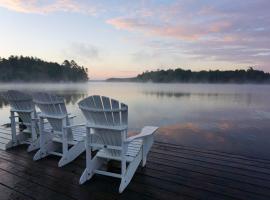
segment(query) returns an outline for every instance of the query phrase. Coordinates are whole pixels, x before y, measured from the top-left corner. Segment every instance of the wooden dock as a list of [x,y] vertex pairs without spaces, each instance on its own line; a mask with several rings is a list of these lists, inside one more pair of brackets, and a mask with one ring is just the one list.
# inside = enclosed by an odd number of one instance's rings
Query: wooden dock
[[[13,199],[29,200],[33,199],[42,200],[70,200],[75,199],[79,200],[98,199],[165,199],[215,199],[220,200],[224,199],[255,200],[261,199],[270,200],[270,160],[265,160],[252,158],[220,152],[198,149],[182,146],[156,142],[153,147],[149,156],[148,162],[145,168],[139,168],[133,179],[122,195],[118,194],[119,180],[109,177],[95,175],[94,178],[83,185],[78,184],[79,178],[85,165],[85,156],[83,155],[70,164],[62,168],[57,168],[58,157],[51,156],[36,162],[32,161],[33,153],[26,153],[26,146],[19,146],[6,151],[0,150],[0,200]],[[115,164],[110,167],[115,168]]]

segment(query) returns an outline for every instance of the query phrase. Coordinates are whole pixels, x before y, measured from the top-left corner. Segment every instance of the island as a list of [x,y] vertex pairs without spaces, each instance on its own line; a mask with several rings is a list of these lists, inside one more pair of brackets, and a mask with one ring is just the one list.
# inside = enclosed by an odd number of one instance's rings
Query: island
[[144,72],[140,74],[135,77],[127,78],[110,78],[105,81],[112,82],[144,82],[167,83],[270,83],[270,74],[260,70],[256,70],[251,67],[246,70],[233,70],[219,71],[221,70],[197,71],[185,70],[180,68],[174,69],[163,70],[149,71]]
[[88,81],[88,74],[87,68],[80,66],[73,60],[70,61],[66,60],[61,64],[54,62],[49,62],[42,60],[38,58],[31,57],[17,56],[10,56],[8,59],[0,58],[0,82],[83,82]]

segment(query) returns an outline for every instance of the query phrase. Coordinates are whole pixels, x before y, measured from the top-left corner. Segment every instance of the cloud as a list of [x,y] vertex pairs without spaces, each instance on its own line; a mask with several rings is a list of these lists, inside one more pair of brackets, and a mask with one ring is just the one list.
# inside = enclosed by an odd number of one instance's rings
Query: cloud
[[64,50],[63,51],[63,55],[68,58],[76,60],[79,60],[84,63],[89,63],[89,61],[97,60],[100,59],[99,51],[98,47],[95,46],[91,44],[83,43],[72,43]]
[[90,44],[78,43],[73,43],[71,46],[72,51],[73,49],[74,54],[75,54],[81,57],[85,57],[93,59],[97,59],[99,56],[99,52],[97,47]]
[[[243,1],[227,0],[216,1],[208,0],[197,1],[184,0],[180,1],[170,1],[171,3],[151,5],[151,3],[145,5],[140,9],[145,12],[149,11],[147,15],[139,15],[139,10],[132,12],[127,11],[126,14],[109,19],[105,22],[120,30],[125,30],[131,32],[143,33],[146,37],[143,46],[151,48],[145,56],[152,57],[148,55],[161,55],[170,54],[174,57],[177,53],[182,56],[184,54],[189,55],[198,60],[218,61],[239,64],[243,64],[260,65],[266,68],[269,67],[270,59],[270,41],[269,37],[270,33],[270,14],[269,10],[270,5],[270,1],[266,0],[260,0],[256,1],[250,0]],[[143,57],[142,53],[135,56]]]
[[68,0],[47,0],[43,1],[37,0],[0,0],[0,7],[3,7],[8,9],[11,10],[24,13],[31,13],[42,14],[60,11],[67,12],[77,12],[95,15],[98,7],[87,5],[84,3],[80,3],[76,1]]
[[195,40],[199,38],[200,34],[199,33],[194,31],[195,32],[191,33],[191,29],[188,29],[184,27],[168,25],[166,24],[156,24],[150,23],[141,19],[133,18],[113,18],[115,19],[111,19],[107,20],[107,23],[112,25],[117,28],[132,31],[141,31],[145,33],[146,35],[151,36],[156,36],[171,37],[175,38],[191,40]]
[[[18,12],[43,14],[55,12],[73,12],[91,15],[96,15],[105,22],[118,30],[142,36],[144,41],[140,44],[143,51],[134,50],[133,61],[148,58],[155,60],[155,57],[164,57],[162,63],[169,59],[176,59],[184,56],[188,59],[207,60],[245,64],[253,64],[267,66],[270,61],[270,14],[269,10],[270,4],[270,0],[247,0],[243,1],[227,0],[199,0],[201,1],[189,0],[151,1],[137,0],[139,1],[130,1],[120,0],[117,4],[111,1],[90,0],[92,1],[71,0],[0,0],[0,6]],[[99,51],[92,46],[87,44],[73,44],[73,47],[68,49],[68,53],[84,59],[87,58],[95,59],[99,57]]]

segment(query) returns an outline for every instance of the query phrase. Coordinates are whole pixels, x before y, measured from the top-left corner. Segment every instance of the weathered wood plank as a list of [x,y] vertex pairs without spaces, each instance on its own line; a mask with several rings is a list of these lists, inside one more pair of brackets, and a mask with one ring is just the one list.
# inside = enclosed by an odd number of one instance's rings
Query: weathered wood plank
[[[57,158],[51,157],[42,160],[34,163],[34,164],[42,166],[41,169],[41,173],[45,169],[47,174],[48,170],[52,173],[55,172],[59,174],[60,176],[57,177],[60,184],[63,183],[71,182],[80,189],[90,187],[89,190],[93,194],[99,193],[106,194],[110,200],[112,197],[117,198],[122,198],[128,194],[129,199],[153,199],[153,196],[149,197],[145,194],[140,194],[141,189],[149,188],[152,189],[150,186],[142,187],[142,184],[133,183],[134,187],[128,188],[121,196],[118,194],[119,180],[117,179],[112,179],[108,177],[96,176],[99,178],[94,178],[93,180],[88,182],[82,186],[78,185],[79,176],[83,170],[83,168],[77,166],[73,166],[72,164],[66,166],[62,168],[57,168]],[[11,159],[8,161],[15,160],[17,166],[20,161],[21,165],[24,161],[24,159],[22,160],[23,156],[16,154],[18,155],[12,155],[15,159]],[[29,154],[22,153],[20,154],[25,154],[23,158],[28,157]],[[0,151],[0,158],[4,157]],[[32,165],[31,167],[35,169],[37,167]],[[29,156],[29,161],[34,162],[31,159]],[[103,177],[105,180],[101,181]],[[57,186],[55,182],[54,187]],[[27,160],[24,166],[28,162]],[[59,177],[63,176],[63,179]],[[77,199],[83,199],[81,197]],[[107,199],[102,197],[101,199]],[[64,175],[61,175],[63,173],[64,171]],[[167,196],[169,193],[167,191]],[[52,176],[55,174],[51,174]],[[69,177],[69,179],[66,178]],[[22,152],[24,151],[19,151]],[[4,158],[7,159],[9,158]]]
[[270,169],[262,167],[252,166],[244,164],[231,162],[222,160],[214,159],[192,154],[186,154],[186,153],[170,151],[157,149],[153,149],[151,152],[156,156],[173,158],[175,160],[184,160],[193,161],[199,164],[208,164],[217,167],[217,168],[222,167],[222,168],[231,170],[236,172],[240,171],[243,172],[243,171],[249,174],[257,174],[261,177],[262,176],[266,178],[268,177],[270,180]]
[[64,199],[69,200],[74,199],[64,195],[60,194],[47,189],[48,188],[42,187],[32,182],[19,177],[14,174],[8,172],[1,169],[0,174],[0,183],[9,187],[9,188],[13,188],[17,191],[33,198],[34,199],[46,200],[48,199],[55,200]]
[[[52,190],[56,190],[54,189],[57,188],[57,192],[67,194],[77,199],[83,199],[87,197],[93,197],[96,199],[109,199],[118,197],[118,182],[114,179],[110,179],[106,177],[108,180],[102,181],[99,179],[94,179],[95,183],[89,188],[88,184],[80,186],[78,183],[79,176],[82,171],[80,167],[80,172],[76,173],[76,172],[72,170],[71,165],[62,169],[57,167],[57,158],[49,157],[39,162],[34,162],[31,160],[26,160],[21,158],[23,157],[16,155],[5,157],[0,152],[0,170],[3,169],[8,171],[14,173],[22,178],[30,179],[37,184],[41,184],[45,187],[47,187]],[[131,192],[133,199],[141,197],[135,192]],[[5,162],[13,166],[2,166],[1,160],[5,160]],[[52,165],[47,163],[54,163]],[[74,167],[78,168],[77,166]]]
[[[181,169],[169,167],[161,162],[157,164],[155,164],[150,161],[145,169],[137,170],[137,174],[139,174],[146,179],[150,177],[158,178],[157,182],[164,182],[166,183],[165,187],[171,185],[175,186],[176,184],[180,185],[178,189],[182,189],[182,193],[184,191],[183,188],[187,187],[200,192],[201,193],[218,193],[220,200],[224,196],[229,196],[232,198],[238,196],[243,196],[239,199],[252,199],[258,195],[259,195],[259,199],[266,199],[270,198],[270,190],[266,188],[261,187],[260,185],[256,185],[243,182],[238,182],[234,180],[221,178],[218,176],[205,175],[197,172],[192,174],[188,169]],[[85,161],[81,160],[81,161],[77,160],[76,163],[80,166]],[[170,190],[172,188],[166,188],[166,190]],[[227,195],[233,193],[236,195]],[[188,177],[186,174],[189,172]],[[190,194],[190,190],[189,192],[186,194]],[[147,173],[150,171],[152,173]]]
[[159,142],[155,142],[154,146],[155,148],[162,147],[169,148],[170,150],[175,149],[181,151],[186,150],[190,152],[202,153],[206,155],[212,155],[219,156],[223,158],[237,159],[238,160],[251,162],[253,161],[258,164],[260,163],[268,166],[269,168],[270,166],[270,160],[259,158],[255,158],[251,156],[242,155],[225,152],[220,151],[216,151],[212,150],[202,149],[180,145],[166,143],[158,141]]
[[203,152],[199,150],[187,149],[185,147],[181,148],[182,147],[176,148],[167,146],[159,145],[154,145],[154,150],[162,150],[166,152],[174,153],[176,155],[180,155],[178,154],[185,155],[195,157],[199,157],[207,159],[215,160],[227,163],[226,162],[234,164],[238,164],[244,166],[251,167],[249,166],[255,167],[261,169],[265,169],[269,170],[270,168],[270,164],[266,163],[262,163],[260,158],[258,161],[257,161],[252,158],[250,160],[246,157],[245,159],[241,159],[234,157],[230,157],[222,155],[216,154],[216,152]]
[[28,200],[33,200],[35,199],[30,196],[26,196],[18,192],[11,188],[1,184],[0,182],[0,199],[3,200],[23,200],[30,199]]
[[216,163],[210,162],[205,162],[200,160],[192,159],[187,158],[180,155],[179,156],[177,155],[173,156],[173,155],[166,154],[166,156],[162,155],[154,154],[151,151],[151,155],[149,157],[149,158],[166,159],[163,161],[173,162],[177,167],[178,163],[185,163],[189,165],[192,165],[206,168],[210,170],[212,169],[222,171],[220,172],[228,173],[232,173],[237,175],[242,176],[253,178],[261,179],[266,181],[270,181],[270,176],[267,174],[245,169],[241,169],[225,165],[221,165]]
[[[96,175],[92,180],[83,185],[78,184],[79,178],[85,166],[85,156],[83,155],[70,164],[62,168],[57,168],[58,157],[50,156],[37,162],[32,161],[33,153],[27,153],[24,145],[13,148],[7,151],[0,151],[0,195],[3,195],[4,199],[63,199],[112,199],[190,199],[229,199],[250,200],[257,199],[266,200],[270,199],[270,166],[267,160],[251,158],[206,150],[195,149],[193,148],[160,143],[156,143],[151,151],[146,168],[139,168],[136,173],[133,179],[122,195],[118,194],[119,180],[114,178]],[[109,168],[113,171],[119,170],[118,164],[112,163]]]
[[262,179],[264,178],[262,177],[254,177],[246,176],[241,174],[235,173],[232,171],[225,170],[225,171],[221,169],[216,169],[211,166],[212,165],[202,166],[190,163],[183,162],[177,161],[179,162],[171,162],[168,160],[159,158],[155,158],[150,156],[149,159],[149,163],[152,163],[156,165],[164,165],[169,166],[173,168],[178,169],[180,170],[184,168],[184,169],[196,171],[201,173],[225,178],[226,177],[231,179],[241,181],[239,180],[245,181],[248,183],[250,183],[258,185],[262,187],[269,188],[269,180]]
[[[167,165],[148,163],[146,170],[154,170],[163,173],[169,177],[171,176],[177,179],[182,179],[188,181],[190,178],[195,186],[200,185],[204,186],[204,183],[208,183],[214,185],[219,185],[228,189],[234,189],[239,190],[243,192],[252,193],[259,194],[257,195],[269,196],[270,192],[270,190],[259,185],[254,184],[243,181],[239,181],[224,177],[217,176],[210,174],[198,172],[191,169],[179,168],[175,169],[174,167],[167,166]],[[207,189],[207,187],[204,188]]]

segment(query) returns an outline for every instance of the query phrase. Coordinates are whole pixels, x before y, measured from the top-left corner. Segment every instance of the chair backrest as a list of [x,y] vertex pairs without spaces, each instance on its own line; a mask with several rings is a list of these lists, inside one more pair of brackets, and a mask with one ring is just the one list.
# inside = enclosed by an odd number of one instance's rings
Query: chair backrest
[[[102,96],[94,95],[95,96],[90,96],[84,99],[78,103],[80,108],[82,111],[87,121],[87,126],[90,127],[94,134],[99,138],[99,144],[101,143],[106,146],[122,147],[123,140],[125,140],[127,135],[128,115],[128,106],[123,103],[119,103],[119,101]],[[110,149],[109,147],[103,150],[107,151],[106,152],[112,156],[121,156],[121,150]]]
[[55,95],[50,94],[42,92],[38,92],[33,94],[34,100],[34,102],[38,107],[42,113],[42,114],[46,115],[46,117],[47,119],[54,131],[58,131],[61,132],[63,127],[63,122],[61,118],[65,118],[66,116],[67,124],[69,124],[67,115],[68,117],[67,110],[65,104],[64,99]]
[[16,111],[18,113],[19,117],[23,122],[23,123],[30,124],[31,124],[31,112],[34,112],[35,114],[35,108],[32,97],[29,95],[25,93],[18,91],[14,90],[10,90],[8,91],[3,93],[2,96],[9,102],[11,109],[12,110]]

